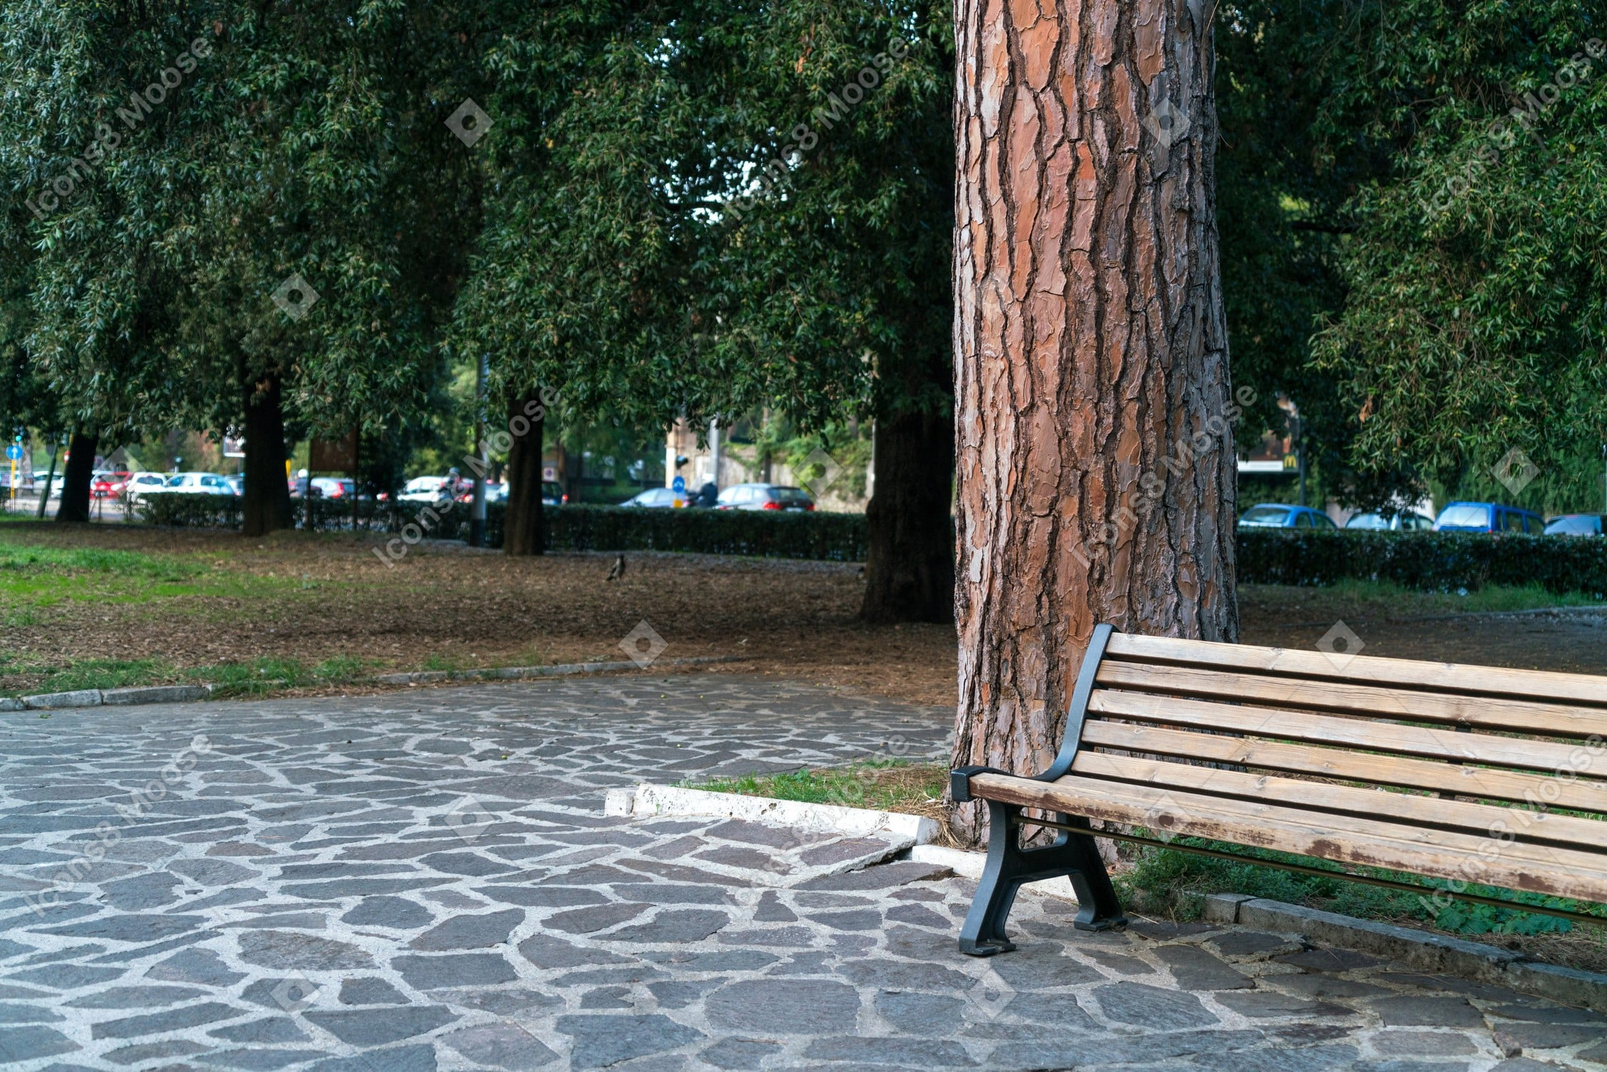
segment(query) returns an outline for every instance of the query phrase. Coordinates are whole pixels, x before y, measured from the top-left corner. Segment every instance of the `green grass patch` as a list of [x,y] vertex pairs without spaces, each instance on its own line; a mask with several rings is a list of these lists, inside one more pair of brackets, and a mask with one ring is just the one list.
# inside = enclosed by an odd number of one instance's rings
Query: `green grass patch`
[[170,666],[153,659],[129,660],[102,659],[82,660],[57,667],[21,663],[9,658],[0,658],[0,685],[11,675],[43,675],[40,680],[24,689],[0,688],[0,694],[61,692],[88,689],[109,689],[149,684],[163,679],[171,680],[174,672]]
[[[342,656],[311,665],[292,659],[264,657],[244,662],[180,669],[158,659],[126,660],[81,660],[59,666],[24,662],[0,655],[0,696],[180,683],[212,684],[216,695],[224,697],[261,695],[286,689],[351,684],[370,677],[377,662]],[[24,676],[29,679],[25,685],[14,680]]]
[[226,697],[260,695],[285,689],[354,683],[369,676],[373,662],[341,655],[311,666],[293,658],[260,657],[246,662],[223,664],[184,671],[185,676],[197,681],[214,685],[214,695]]
[[685,782],[685,786],[712,791],[916,814],[929,814],[944,792],[948,777],[948,767],[939,765],[918,764],[900,760],[872,760],[837,768],[809,769],[788,773],[715,780],[703,783]]
[[1603,600],[1597,595],[1578,592],[1553,593],[1534,583],[1522,587],[1490,585],[1473,590],[1432,593],[1413,591],[1393,582],[1368,580],[1344,580],[1328,588],[1335,597],[1412,606],[1420,613],[1487,613],[1517,611],[1555,607],[1600,606]]
[[159,556],[136,552],[90,548],[59,548],[0,541],[0,585],[18,578],[44,575],[56,577],[62,574],[108,574],[169,582],[184,582],[206,569],[206,564],[174,556]]
[[[1375,869],[1360,872],[1375,877],[1416,883],[1430,888],[1421,895],[1369,885],[1346,878],[1338,866],[1326,861],[1196,839],[1178,839],[1184,843],[1264,860],[1292,863],[1334,872],[1333,878],[1286,871],[1245,860],[1226,860],[1170,849],[1126,845],[1120,846],[1129,866],[1114,879],[1124,900],[1149,913],[1182,921],[1198,920],[1207,893],[1236,893],[1309,906],[1360,918],[1428,924],[1442,931],[1471,935],[1532,935],[1570,932],[1574,925],[1571,920],[1509,908],[1483,905],[1440,898],[1436,904],[1432,891],[1446,888],[1446,882]],[[1607,928],[1607,909],[1593,904],[1524,892],[1467,884],[1467,893],[1561,910],[1603,915],[1602,924]]]

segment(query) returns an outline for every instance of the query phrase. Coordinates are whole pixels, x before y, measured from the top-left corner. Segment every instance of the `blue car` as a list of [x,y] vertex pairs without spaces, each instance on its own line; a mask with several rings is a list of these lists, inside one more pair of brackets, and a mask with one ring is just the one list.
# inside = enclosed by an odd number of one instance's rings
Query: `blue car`
[[1432,528],[1437,531],[1483,532],[1487,533],[1508,532],[1539,534],[1544,531],[1545,522],[1539,515],[1527,510],[1484,502],[1452,502],[1441,511]]
[[1244,513],[1237,522],[1240,527],[1302,529],[1337,529],[1336,525],[1325,513],[1306,507],[1282,504],[1257,504]]
[[1607,534],[1607,527],[1603,527],[1607,517],[1595,514],[1570,514],[1553,517],[1546,525],[1545,534],[1552,535],[1566,535],[1599,536]]

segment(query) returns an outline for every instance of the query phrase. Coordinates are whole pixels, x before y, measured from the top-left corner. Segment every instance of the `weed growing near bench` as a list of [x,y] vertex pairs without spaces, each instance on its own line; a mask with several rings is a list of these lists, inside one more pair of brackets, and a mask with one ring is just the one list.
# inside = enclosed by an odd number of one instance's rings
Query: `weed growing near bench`
[[[1607,967],[1607,909],[1589,903],[1497,888],[1467,884],[1467,893],[1603,916],[1602,927],[1577,926],[1570,920],[1512,909],[1453,901],[1449,907],[1436,907],[1421,895],[1371,886],[1346,879],[1335,864],[1325,861],[1197,839],[1182,839],[1188,844],[1336,872],[1333,878],[1311,876],[1248,863],[1206,857],[1180,851],[1121,844],[1122,867],[1112,876],[1124,900],[1144,913],[1188,922],[1200,917],[1205,894],[1219,892],[1246,894],[1369,919],[1432,929],[1470,937],[1495,938],[1504,946],[1518,948],[1526,938],[1568,939],[1548,960],[1561,955],[1574,966]],[[1363,869],[1366,874],[1442,889],[1448,883],[1379,869]]]

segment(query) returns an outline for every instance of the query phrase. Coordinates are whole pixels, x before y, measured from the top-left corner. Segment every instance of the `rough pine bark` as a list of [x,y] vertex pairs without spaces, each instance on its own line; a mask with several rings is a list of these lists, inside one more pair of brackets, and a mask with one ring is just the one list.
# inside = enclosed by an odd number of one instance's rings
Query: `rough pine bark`
[[954,547],[951,522],[953,475],[953,420],[949,414],[910,411],[879,419],[875,431],[875,491],[867,507],[867,547],[866,582],[860,617],[873,622],[923,621],[945,623],[953,621],[954,595]]
[[276,371],[245,377],[242,384],[245,412],[244,464],[243,468],[244,490],[242,504],[243,536],[258,537],[272,531],[293,528],[294,521],[285,468],[286,457],[281,378]]
[[98,445],[98,437],[77,429],[71,436],[67,461],[62,479],[62,492],[55,519],[59,522],[89,522],[90,506],[95,457]]
[[[1230,424],[1238,415],[1230,389],[1214,204],[1214,147],[1218,132],[1212,99],[1211,0],[1068,0],[1057,8],[1023,0],[957,0],[957,155],[955,299],[959,693],[954,761],[1035,775],[1056,752],[1078,665],[1096,622],[1131,632],[1233,641],[1238,630],[1234,583],[1235,458]],[[973,807],[959,818],[974,831],[980,819]]]
[[[513,557],[544,554],[544,526],[542,492],[542,468],[544,408],[538,396],[533,394],[515,399],[510,409],[509,432],[513,439],[508,453],[507,488],[504,540],[504,553]],[[515,434],[522,429],[527,429],[523,435]]]

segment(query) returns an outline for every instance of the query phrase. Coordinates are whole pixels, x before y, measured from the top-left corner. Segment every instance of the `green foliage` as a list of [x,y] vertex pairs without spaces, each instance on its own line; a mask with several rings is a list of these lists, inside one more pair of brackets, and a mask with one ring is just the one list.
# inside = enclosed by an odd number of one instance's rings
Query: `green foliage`
[[1348,579],[1382,580],[1423,591],[1474,590],[1490,584],[1520,588],[1533,584],[1555,593],[1579,592],[1598,600],[1607,595],[1607,540],[1580,537],[1442,532],[1399,533],[1375,530],[1310,531],[1242,530],[1238,533],[1238,577],[1241,583],[1297,585],[1330,585]]
[[[459,352],[505,354],[494,372],[510,392],[538,383],[562,388],[565,412],[589,413],[612,406],[630,426],[774,407],[811,428],[853,411],[948,405],[949,270],[953,169],[949,115],[953,66],[948,4],[907,2],[851,7],[815,2],[784,4],[730,0],[696,5],[655,5],[598,13],[595,25],[579,6],[560,17],[576,51],[567,56],[538,37],[506,39],[486,56],[497,81],[485,105],[501,125],[488,140],[487,228],[459,303],[454,339]],[[794,130],[899,36],[914,44],[860,104],[798,149]],[[730,204],[759,185],[756,175],[780,155],[781,193],[738,214]]]
[[1358,422],[1352,458],[1359,467],[1380,472],[1408,460],[1423,477],[1454,485],[1468,472],[1486,470],[1520,447],[1557,482],[1551,494],[1599,502],[1600,465],[1585,464],[1607,440],[1607,367],[1602,298],[1607,286],[1607,88],[1600,37],[1607,33],[1607,13],[1598,5],[1542,0],[1475,4],[1465,10],[1414,0],[1390,13],[1396,32],[1381,36],[1368,75],[1337,95],[1329,111],[1336,135],[1367,134],[1396,149],[1389,173],[1363,185],[1349,203],[1357,234],[1343,246],[1342,267],[1349,298],[1314,341],[1317,367],[1338,377],[1342,404]]

